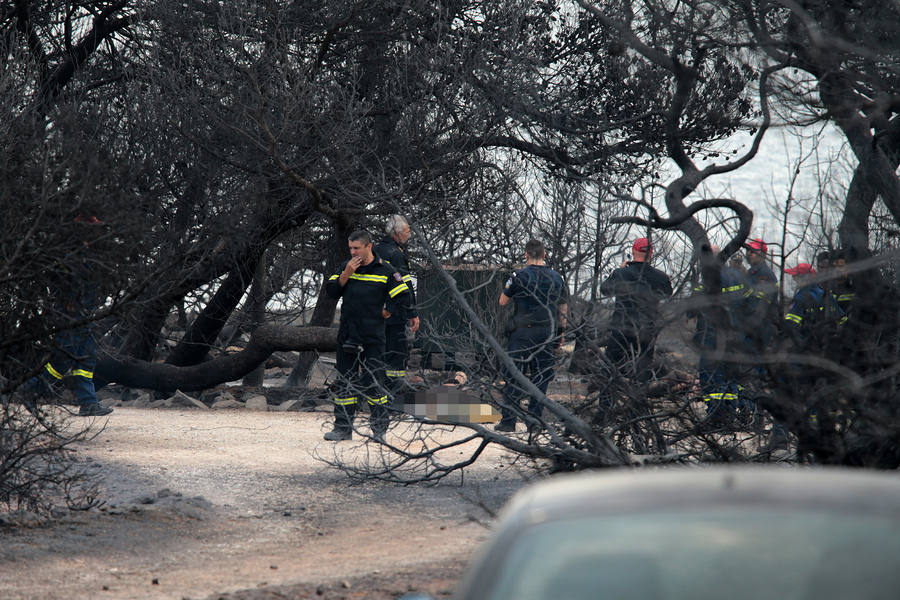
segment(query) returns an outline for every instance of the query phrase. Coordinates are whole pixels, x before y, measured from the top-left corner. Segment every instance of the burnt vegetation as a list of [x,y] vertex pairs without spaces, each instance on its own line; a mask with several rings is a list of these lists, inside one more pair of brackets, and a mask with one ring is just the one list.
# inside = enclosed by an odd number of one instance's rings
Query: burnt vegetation
[[[504,277],[518,265],[521,245],[532,236],[546,242],[549,265],[565,276],[571,292],[571,321],[542,421],[520,413],[521,431],[504,435],[487,424],[443,423],[397,415],[385,445],[373,444],[363,462],[331,461],[356,477],[429,482],[459,471],[493,443],[543,470],[568,470],[648,463],[775,460],[895,468],[900,464],[897,389],[898,311],[896,242],[900,213],[897,10],[892,3],[807,1],[789,4],[738,0],[673,5],[665,2],[380,2],[208,3],[188,6],[100,0],[78,3],[0,0],[0,108],[4,115],[0,153],[0,373],[3,377],[2,502],[40,504],[41,484],[25,475],[35,464],[65,483],[65,426],[25,413],[16,389],[42,368],[59,332],[87,324],[53,308],[53,293],[87,278],[99,288],[101,307],[88,318],[102,349],[94,381],[168,392],[261,378],[259,367],[274,350],[301,352],[288,384],[300,393],[317,353],[334,350],[336,303],[321,292],[323,282],[347,256],[346,235],[359,227],[378,233],[387,214],[404,213],[413,227],[412,259],[437,282],[422,304],[451,302],[459,321],[444,331],[441,319],[423,320],[419,387],[443,384],[431,357],[450,356],[467,379],[461,391],[497,409],[502,387],[512,382],[535,393],[504,352],[503,312],[493,307]],[[772,197],[781,211],[768,260],[781,282],[771,340],[748,351],[745,330],[727,326],[736,308],[722,296],[722,267],[759,228],[742,199],[711,196],[703,184],[748,166],[774,122],[800,131],[830,125],[847,141],[849,174],[813,198]],[[664,304],[655,366],[611,365],[605,356],[609,302],[598,289],[635,237],[652,236],[659,248],[655,264],[670,275],[676,294]],[[782,269],[842,249],[857,292],[840,325],[813,323],[814,346],[781,329],[792,295]],[[722,365],[740,400],[732,417],[713,419],[697,376],[700,354],[687,315],[704,310],[722,334],[707,354]],[[71,223],[84,214],[103,220],[87,258]],[[841,163],[820,158],[822,173],[836,172]],[[776,422],[788,444],[770,444]],[[829,291],[835,276],[823,271],[818,281]],[[476,264],[479,277],[458,279]]]

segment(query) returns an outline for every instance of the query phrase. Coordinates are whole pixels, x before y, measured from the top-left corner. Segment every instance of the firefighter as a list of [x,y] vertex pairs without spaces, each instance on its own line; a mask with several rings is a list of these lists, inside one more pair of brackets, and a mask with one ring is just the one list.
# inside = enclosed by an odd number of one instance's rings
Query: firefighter
[[810,264],[800,263],[795,268],[785,269],[785,273],[791,275],[800,287],[796,292],[785,316],[785,332],[792,340],[797,348],[809,352],[819,353],[828,343],[837,330],[838,326],[844,322],[846,318],[835,296],[813,279],[817,272]]
[[748,308],[748,320],[745,328],[747,333],[746,344],[748,353],[762,354],[773,339],[780,313],[777,302],[778,298],[779,284],[777,277],[767,263],[768,246],[762,239],[756,239],[744,244],[744,258],[750,266],[746,273],[751,295],[747,296]]
[[[758,238],[744,244],[744,258],[750,266],[747,272],[748,283],[751,288],[751,294],[748,298],[749,308],[749,320],[746,327],[745,350],[751,356],[762,356],[774,340],[780,325],[781,316],[778,303],[779,283],[777,277],[767,262],[768,246],[762,239]],[[787,449],[789,442],[788,432],[781,422],[775,419],[767,442],[760,447],[765,452]],[[767,376],[767,369],[761,364],[752,364],[745,372],[761,380]]]
[[658,333],[662,329],[659,306],[662,301],[673,294],[670,278],[662,271],[649,265],[654,251],[648,238],[640,237],[632,244],[633,260],[626,261],[607,278],[600,287],[601,294],[615,297],[615,303],[610,323],[610,339],[605,354],[621,373],[630,362],[631,368],[627,369],[638,381],[648,381],[652,375],[654,349]]
[[[696,332],[692,338],[700,353],[698,368],[698,384],[701,400],[705,402],[708,418],[714,424],[726,424],[735,418],[737,409],[743,407],[739,395],[741,388],[734,372],[737,365],[720,357],[723,353],[734,351],[737,342],[744,344],[749,316],[751,289],[744,275],[724,264],[720,270],[721,288],[718,294],[706,294],[706,285],[702,284],[694,287],[692,296],[700,305],[686,312],[689,319],[696,319]],[[711,246],[711,253],[718,256],[720,249],[716,246]],[[710,305],[710,299],[714,299],[714,303]]]
[[832,256],[831,265],[835,277],[831,287],[838,303],[845,316],[849,314],[855,299],[857,286],[855,280],[851,277],[847,266],[846,255],[843,251],[838,251]]
[[104,223],[94,216],[84,217],[80,214],[74,221],[74,234],[78,245],[67,264],[60,266],[57,273],[61,278],[60,283],[52,286],[58,309],[73,323],[72,327],[59,331],[55,337],[56,343],[54,351],[41,373],[22,384],[22,392],[26,407],[36,415],[35,398],[49,393],[52,388],[61,386],[64,377],[70,373],[74,381],[74,392],[79,405],[78,415],[85,417],[105,416],[113,412],[112,408],[101,405],[98,400],[93,380],[94,370],[97,364],[96,342],[89,326],[89,319],[97,308],[100,300],[94,274],[90,272],[88,255],[91,243],[101,235]]
[[393,314],[387,319],[385,327],[385,349],[384,358],[388,391],[396,398],[402,393],[405,380],[409,353],[407,327],[412,334],[419,329],[420,322],[415,305],[415,293],[412,280],[410,264],[404,249],[410,237],[410,228],[405,218],[399,215],[391,215],[385,225],[386,235],[372,248],[376,255],[396,269],[402,276],[410,291],[412,304],[405,314]]
[[[553,368],[554,351],[562,341],[566,324],[568,294],[565,282],[559,273],[544,265],[545,249],[542,242],[533,239],[525,244],[526,267],[515,273],[507,282],[499,298],[500,307],[513,302],[515,307],[513,322],[514,329],[511,333],[508,344],[508,352],[519,368],[544,395],[554,375]],[[513,379],[512,373],[506,368],[504,374],[506,381],[503,392],[502,418],[493,429],[503,432],[513,432],[516,428],[516,408],[523,392]],[[530,397],[528,412],[539,419],[543,411],[543,405],[539,397]]]
[[372,437],[382,442],[389,423],[387,406],[388,398],[384,390],[384,375],[385,321],[393,314],[407,314],[412,302],[410,289],[399,272],[374,253],[371,237],[366,231],[355,231],[348,238],[351,259],[344,262],[325,284],[325,290],[332,298],[343,298],[337,342],[336,365],[339,378],[334,399],[334,411],[335,421],[333,430],[324,435],[327,441],[350,440],[360,394],[370,404]]
[[[839,331],[846,319],[833,293],[816,281],[816,269],[808,263],[800,263],[795,268],[785,269],[785,273],[791,275],[799,287],[785,316],[783,336],[789,339],[798,354],[816,357],[825,357],[839,346]],[[821,432],[832,431],[835,426],[833,411],[828,407],[827,396],[814,391],[816,385],[830,387],[834,382],[828,371],[800,361],[792,364],[788,381],[790,392],[797,397],[804,398],[809,403],[806,407],[809,416]]]

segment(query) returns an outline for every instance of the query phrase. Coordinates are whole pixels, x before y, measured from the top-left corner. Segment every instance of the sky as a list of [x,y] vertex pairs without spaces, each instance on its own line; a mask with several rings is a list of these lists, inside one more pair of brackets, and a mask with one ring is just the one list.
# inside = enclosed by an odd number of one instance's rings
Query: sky
[[[848,154],[841,134],[829,125],[815,130],[807,128],[800,137],[796,131],[783,127],[775,127],[767,131],[756,157],[743,167],[729,174],[715,177],[706,181],[704,196],[730,196],[748,205],[755,213],[753,237],[781,237],[780,221],[772,204],[783,206],[789,197],[797,201],[816,199],[829,175],[834,174],[831,186],[847,185],[850,175],[846,158]],[[738,149],[739,154],[749,148],[752,139],[746,132],[733,137],[728,144],[729,148]],[[845,157],[836,166],[834,158]]]

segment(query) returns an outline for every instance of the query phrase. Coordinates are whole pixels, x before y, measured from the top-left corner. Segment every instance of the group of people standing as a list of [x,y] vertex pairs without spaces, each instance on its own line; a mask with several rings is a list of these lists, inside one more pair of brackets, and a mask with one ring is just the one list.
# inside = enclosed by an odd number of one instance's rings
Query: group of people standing
[[[687,317],[696,321],[695,343],[700,352],[695,386],[711,417],[729,419],[744,403],[746,378],[766,375],[764,355],[776,339],[791,341],[796,351],[819,353],[845,320],[855,301],[856,285],[848,273],[845,255],[839,251],[819,254],[816,267],[804,262],[785,270],[799,285],[783,318],[779,309],[779,282],[768,262],[768,245],[759,238],[744,244],[744,254],[723,265],[719,273],[721,289],[710,295],[703,284],[695,287]],[[360,230],[348,235],[350,256],[325,283],[326,294],[343,300],[337,338],[336,367],[339,376],[334,389],[334,427],[324,438],[332,442],[352,439],[354,419],[361,401],[369,405],[372,437],[382,441],[389,425],[389,402],[404,391],[409,354],[408,333],[420,329],[410,263],[404,250],[411,233],[406,218],[394,214],[386,221],[384,237],[375,244],[368,232]],[[542,242],[533,238],[524,245],[526,266],[512,275],[499,295],[499,306],[514,305],[507,352],[519,371],[534,385],[529,387],[508,365],[503,369],[502,417],[494,430],[511,433],[521,419],[531,428],[543,415],[543,399],[554,376],[554,351],[565,341],[569,291],[562,275],[545,265],[546,251]],[[632,243],[630,256],[601,283],[600,293],[614,298],[605,355],[612,373],[645,382],[653,377],[653,356],[656,340],[663,326],[659,305],[674,293],[670,277],[650,264],[655,249],[649,238],[641,236]],[[60,306],[82,324],[61,334],[59,348],[41,373],[22,386],[26,405],[33,406],[35,396],[45,393],[72,368],[81,416],[104,416],[112,410],[98,404],[92,380],[97,355],[86,320],[96,307],[96,294],[86,279],[59,296]],[[102,222],[94,217],[75,219],[86,251]],[[518,405],[526,392],[531,398],[525,414]]]
[[[692,340],[700,355],[693,390],[706,406],[708,421],[716,426],[729,425],[746,408],[754,412],[752,381],[758,382],[757,390],[767,384],[767,355],[776,344],[790,345],[793,354],[822,353],[823,348],[834,348],[841,327],[856,300],[856,285],[848,272],[844,252],[838,251],[820,253],[817,262],[818,270],[806,262],[784,270],[798,285],[787,310],[782,314],[779,299],[779,281],[769,263],[769,246],[760,238],[744,243],[743,254],[731,258],[717,271],[720,288],[709,294],[706,283],[695,286],[688,302],[687,318],[697,324]],[[653,247],[649,239],[640,237],[632,244],[632,255],[603,282],[600,289],[603,295],[616,297],[609,321],[605,355],[611,377],[622,376],[638,382],[646,382],[654,376],[653,353],[656,339],[664,324],[660,312],[660,303],[673,294],[669,276],[650,265]],[[813,380],[817,373],[798,362],[780,370],[780,376],[791,379],[787,384],[795,388]],[[772,439],[780,446],[786,441],[786,430],[776,421]],[[717,256],[721,250],[713,245],[711,252]]]
[[[766,374],[764,355],[776,340],[791,340],[799,352],[821,343],[829,324],[839,326],[854,299],[854,283],[848,275],[843,253],[820,255],[818,268],[830,270],[827,278],[806,262],[785,270],[800,284],[785,315],[779,309],[779,280],[769,264],[769,247],[762,239],[746,242],[743,255],[723,265],[719,273],[721,289],[709,295],[704,285],[695,286],[687,316],[697,322],[693,339],[700,354],[695,387],[712,420],[729,421],[747,401],[745,384],[751,379],[762,380]],[[375,247],[366,232],[356,232],[348,238],[352,257],[325,284],[329,295],[344,298],[338,339],[337,368],[341,380],[335,397],[335,426],[325,439],[336,441],[351,439],[357,404],[362,397],[370,405],[372,436],[382,440],[389,422],[387,403],[401,390],[408,358],[407,330],[416,331],[419,325],[408,260],[402,250],[409,236],[409,225],[397,214],[388,221],[387,234]],[[532,239],[525,244],[525,267],[511,275],[499,296],[500,306],[514,305],[507,352],[519,371],[534,385],[529,386],[505,365],[500,420],[493,429],[500,432],[515,432],[517,421],[524,420],[529,429],[543,417],[543,399],[554,376],[554,351],[566,340],[568,290],[562,275],[545,265],[546,251],[542,242]],[[631,244],[631,255],[601,283],[601,294],[614,298],[605,354],[611,373],[645,383],[654,377],[654,346],[664,324],[659,305],[674,293],[669,275],[650,264],[655,251],[650,239],[641,236]],[[519,404],[525,395],[530,397],[526,411]]]
[[[365,231],[354,232],[348,239],[351,256],[326,283],[326,292],[334,298],[343,298],[336,353],[337,382],[334,397],[334,428],[324,435],[327,441],[352,440],[354,418],[361,398],[370,406],[371,438],[383,442],[389,423],[388,403],[402,391],[408,357],[407,328],[414,333],[419,327],[409,263],[403,250],[410,233],[407,221],[396,214],[388,222],[386,236],[376,246]],[[567,315],[567,286],[559,273],[544,265],[545,247],[539,240],[531,240],[525,244],[525,268],[514,273],[499,296],[499,305],[514,305],[508,351],[519,370],[545,395],[553,375],[554,350],[563,342]],[[527,391],[508,367],[503,370],[506,383],[503,391],[502,418],[494,427],[499,432],[515,432],[520,399]],[[529,394],[528,414],[541,418],[543,405],[537,395]]]
[[[761,379],[767,374],[763,355],[776,339],[790,341],[797,352],[820,352],[844,321],[854,302],[857,286],[847,271],[846,256],[840,251],[819,254],[815,267],[805,262],[785,270],[799,285],[784,316],[779,309],[779,282],[768,262],[768,245],[760,238],[745,243],[743,256],[734,258],[719,270],[721,289],[710,295],[702,284],[695,287],[687,317],[697,320],[693,339],[700,354],[695,388],[712,418],[730,420],[746,401],[745,384],[749,378]],[[328,441],[351,440],[357,407],[364,401],[369,407],[372,438],[383,440],[389,424],[389,403],[404,392],[409,354],[408,333],[420,329],[410,263],[404,251],[411,234],[406,218],[392,214],[385,224],[385,234],[376,244],[365,230],[355,231],[347,237],[350,256],[325,283],[326,294],[343,300],[337,338],[336,367],[339,376],[334,388],[334,428],[324,435]],[[554,376],[554,351],[565,341],[569,292],[562,275],[545,265],[546,248],[534,238],[525,244],[525,267],[510,276],[499,296],[499,306],[514,305],[507,352],[518,369],[534,386],[529,386],[506,365],[500,418],[495,431],[515,432],[517,420],[525,420],[530,429],[543,415],[543,399]],[[614,298],[605,355],[612,374],[645,383],[654,376],[654,343],[663,326],[659,305],[673,294],[672,282],[664,272],[650,265],[655,250],[649,238],[642,237],[633,241],[630,256],[601,283],[601,294]],[[61,334],[59,349],[41,373],[22,386],[26,403],[33,406],[33,397],[45,392],[72,368],[82,416],[103,416],[112,410],[98,404],[92,380],[97,351],[85,319],[97,307],[93,289],[86,280],[58,299],[62,307],[85,323]],[[92,234],[103,222],[79,217],[74,225]],[[525,413],[518,404],[526,393],[531,398]],[[83,246],[88,249],[92,236],[85,234]]]
[[420,328],[409,261],[403,250],[410,236],[410,226],[401,215],[393,215],[387,220],[385,236],[375,246],[369,233],[361,230],[351,233],[348,242],[351,258],[343,263],[325,284],[325,292],[332,297],[343,299],[337,339],[336,368],[339,375],[334,396],[334,428],[324,435],[327,441],[344,441],[352,438],[354,420],[361,398],[370,406],[371,438],[382,441],[389,425],[389,405],[392,396],[400,393],[405,379],[408,356],[407,327],[413,332]]
[[[758,389],[773,384],[786,386],[800,395],[819,376],[820,372],[799,360],[772,370],[765,355],[777,346],[795,356],[822,355],[824,350],[833,348],[855,299],[855,285],[847,270],[845,255],[839,250],[819,254],[816,267],[808,263],[800,263],[783,271],[794,279],[797,288],[784,315],[780,309],[778,280],[768,263],[768,245],[759,238],[745,243],[743,256],[750,268],[745,268],[741,261],[732,261],[721,269],[721,288],[714,306],[703,305],[688,312],[688,316],[698,319],[694,340],[701,353],[698,369],[698,392],[706,404],[710,422],[715,426],[729,426],[739,414],[755,413],[753,381]],[[783,447],[787,440],[786,430],[776,417],[769,447]],[[695,288],[696,298],[708,298],[702,285]]]

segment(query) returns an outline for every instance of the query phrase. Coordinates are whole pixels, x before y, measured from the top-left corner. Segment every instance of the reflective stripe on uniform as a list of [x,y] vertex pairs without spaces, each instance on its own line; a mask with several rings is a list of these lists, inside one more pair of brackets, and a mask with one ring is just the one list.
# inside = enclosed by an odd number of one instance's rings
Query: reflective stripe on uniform
[[[402,283],[389,291],[389,294],[392,298],[405,291],[410,290],[406,283]],[[385,280],[386,282],[386,277]]]
[[49,363],[47,363],[46,367],[45,367],[48,373],[52,376],[57,379],[62,379],[64,375],[60,373]]
[[364,274],[353,273],[348,278],[359,281],[363,281],[379,283],[387,283],[387,276],[370,274]]
[[406,376],[406,370],[386,370],[385,373],[387,377],[402,378]]
[[347,398],[335,398],[334,401],[336,405],[342,406],[346,406],[354,404],[357,402],[357,397],[349,397]]
[[793,322],[797,324],[797,325],[801,325],[803,320],[801,316],[792,313],[788,313],[785,317],[785,320],[788,320]]
[[367,398],[367,402],[371,405],[385,405],[388,401],[388,396],[383,396],[379,398]]
[[713,392],[703,396],[703,401],[708,402],[714,400],[738,400],[738,394],[726,392]]
[[71,373],[75,376],[83,377],[89,379],[93,379],[93,372],[87,370],[81,369],[76,369]]

